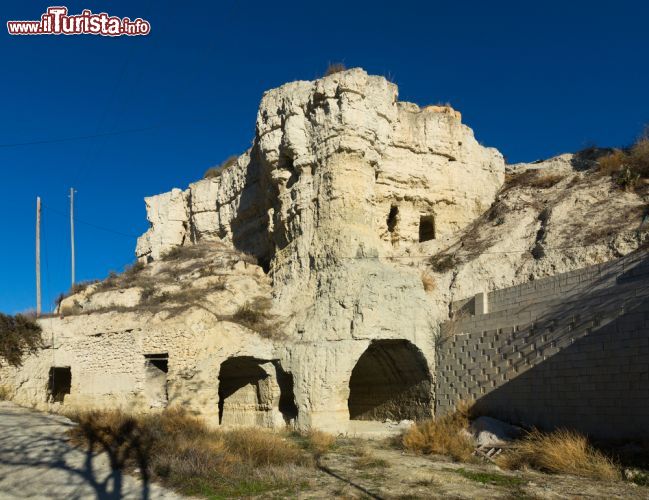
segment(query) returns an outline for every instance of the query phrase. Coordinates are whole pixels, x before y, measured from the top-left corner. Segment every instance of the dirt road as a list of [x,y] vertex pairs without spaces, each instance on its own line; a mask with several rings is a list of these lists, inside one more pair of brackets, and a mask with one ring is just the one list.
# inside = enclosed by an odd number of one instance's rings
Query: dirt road
[[93,499],[181,499],[179,495],[152,484],[147,484],[140,480],[111,469],[108,456],[93,454],[69,445],[64,432],[74,424],[66,418],[37,412],[17,406],[11,403],[0,401],[0,499]]

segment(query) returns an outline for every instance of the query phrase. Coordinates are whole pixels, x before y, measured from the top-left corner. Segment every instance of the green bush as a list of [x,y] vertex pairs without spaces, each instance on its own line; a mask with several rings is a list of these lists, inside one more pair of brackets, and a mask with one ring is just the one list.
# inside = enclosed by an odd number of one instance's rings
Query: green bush
[[4,361],[10,365],[15,366],[20,366],[24,355],[35,351],[42,345],[41,332],[41,327],[36,321],[29,317],[20,314],[13,316],[7,315],[0,313],[0,364]]

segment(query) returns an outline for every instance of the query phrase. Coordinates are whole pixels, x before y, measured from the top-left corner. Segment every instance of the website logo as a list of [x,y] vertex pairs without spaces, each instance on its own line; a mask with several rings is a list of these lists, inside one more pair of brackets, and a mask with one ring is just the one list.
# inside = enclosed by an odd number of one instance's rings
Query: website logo
[[42,14],[40,20],[36,21],[23,20],[7,21],[7,27],[9,35],[46,35],[50,34],[59,35],[80,35],[84,34],[106,36],[137,36],[148,35],[152,29],[149,22],[140,18],[133,20],[127,17],[122,18],[111,16],[104,12],[96,14],[87,9],[83,10],[81,14],[75,15],[68,15],[68,7],[58,6],[47,7],[47,12]]

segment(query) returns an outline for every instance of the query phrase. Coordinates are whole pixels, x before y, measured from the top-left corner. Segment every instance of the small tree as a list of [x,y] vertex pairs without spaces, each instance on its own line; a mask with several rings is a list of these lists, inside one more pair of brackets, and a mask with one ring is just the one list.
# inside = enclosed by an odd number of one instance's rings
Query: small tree
[[14,316],[7,315],[0,313],[0,364],[5,362],[13,366],[21,366],[24,354],[35,352],[42,345],[41,330],[40,325],[34,320],[24,315],[18,314]]

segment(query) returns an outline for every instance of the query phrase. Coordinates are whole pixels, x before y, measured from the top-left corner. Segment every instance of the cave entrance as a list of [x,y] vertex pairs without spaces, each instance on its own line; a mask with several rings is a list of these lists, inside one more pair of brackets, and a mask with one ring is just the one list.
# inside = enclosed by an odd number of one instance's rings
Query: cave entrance
[[435,227],[435,220],[433,215],[427,215],[423,216],[420,216],[419,231],[419,242],[423,242],[435,239],[436,238]]
[[66,395],[70,394],[71,390],[71,367],[50,367],[48,382],[48,397],[50,402],[56,402],[63,403]]
[[405,419],[418,420],[431,417],[431,378],[425,358],[413,344],[404,340],[374,340],[359,359],[352,372],[349,385],[350,391],[348,406],[351,420],[364,420],[383,421],[387,420],[400,421]]
[[168,353],[161,353],[157,354],[145,354],[145,376],[144,393],[151,408],[159,407],[163,407],[167,406],[168,400],[167,382],[168,366]]
[[219,376],[219,424],[226,425],[276,427],[291,423],[297,416],[297,408],[294,400],[292,375],[283,371],[277,362],[262,360],[245,356],[229,358],[221,364]]

